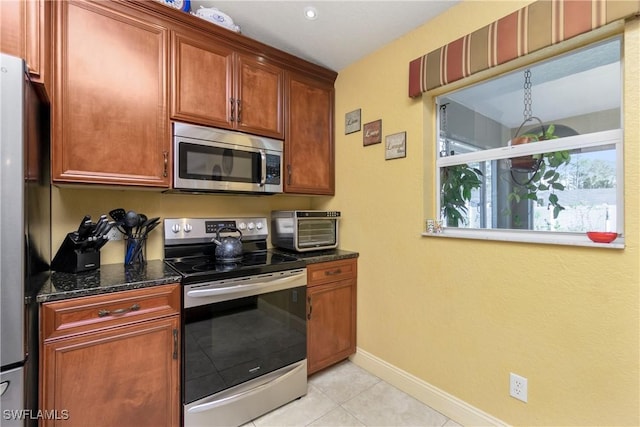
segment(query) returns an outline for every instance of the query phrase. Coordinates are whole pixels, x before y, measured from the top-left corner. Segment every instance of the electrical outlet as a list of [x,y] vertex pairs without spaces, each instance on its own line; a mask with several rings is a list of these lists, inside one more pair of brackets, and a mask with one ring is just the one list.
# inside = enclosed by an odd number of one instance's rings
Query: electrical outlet
[[527,384],[527,380],[528,379],[513,373],[510,373],[510,395],[515,398],[520,400],[526,403],[528,396]]
[[122,240],[123,236],[121,232],[115,227],[114,227],[112,228],[111,228],[107,235],[109,241],[113,241]]

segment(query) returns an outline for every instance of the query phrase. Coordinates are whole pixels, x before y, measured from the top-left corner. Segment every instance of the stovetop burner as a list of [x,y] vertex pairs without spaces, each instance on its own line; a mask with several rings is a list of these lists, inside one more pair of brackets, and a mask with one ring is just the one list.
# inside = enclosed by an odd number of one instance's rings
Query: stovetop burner
[[166,263],[182,275],[184,284],[227,279],[231,278],[261,274],[291,269],[304,268],[306,264],[304,261],[297,258],[268,250],[261,252],[244,254],[242,260],[238,262],[217,262],[213,256],[189,256],[178,258],[165,260]]
[[[267,249],[268,227],[266,218],[253,217],[249,218],[185,218],[164,220],[164,246],[165,262],[183,276],[182,284],[199,283],[274,272],[305,267],[306,263],[294,256],[280,253]],[[211,241],[221,228],[241,230],[243,251],[242,259],[236,262],[222,262],[214,257],[216,244]],[[237,237],[237,232],[219,233],[223,236],[230,235]]]

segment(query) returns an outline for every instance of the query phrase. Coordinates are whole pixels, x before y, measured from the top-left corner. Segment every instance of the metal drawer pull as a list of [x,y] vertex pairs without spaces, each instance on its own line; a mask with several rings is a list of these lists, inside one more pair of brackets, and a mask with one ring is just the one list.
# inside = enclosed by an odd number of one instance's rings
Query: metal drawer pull
[[132,307],[117,309],[112,311],[108,310],[99,310],[98,315],[100,317],[105,317],[111,315],[120,315],[139,310],[140,308],[139,304],[135,304],[131,306]]
[[173,341],[174,347],[173,354],[172,356],[174,360],[177,360],[178,358],[178,331],[177,329],[173,329]]
[[311,319],[312,311],[313,310],[312,307],[311,297],[310,296],[308,297],[309,311],[307,315],[307,319],[309,320]]
[[336,269],[338,270],[329,271],[325,271],[325,275],[330,276],[337,275],[342,273],[341,269]]

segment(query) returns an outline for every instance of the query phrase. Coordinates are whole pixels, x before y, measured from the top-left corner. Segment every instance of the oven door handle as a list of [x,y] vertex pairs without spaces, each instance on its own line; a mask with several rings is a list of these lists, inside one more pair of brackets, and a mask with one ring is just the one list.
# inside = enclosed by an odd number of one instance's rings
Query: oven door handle
[[191,290],[187,291],[187,296],[196,298],[223,295],[263,288],[278,285],[301,279],[299,278],[305,274],[296,274],[291,276],[270,280],[266,280],[259,283],[251,284],[240,284],[231,286],[212,288]]
[[205,411],[234,402],[242,398],[259,392],[278,383],[283,381],[289,377],[294,375],[302,369],[306,369],[306,363],[301,362],[290,367],[292,368],[272,379],[269,379],[264,383],[248,390],[237,393],[230,396],[221,398],[216,400],[192,407],[187,410],[190,413],[196,413]]

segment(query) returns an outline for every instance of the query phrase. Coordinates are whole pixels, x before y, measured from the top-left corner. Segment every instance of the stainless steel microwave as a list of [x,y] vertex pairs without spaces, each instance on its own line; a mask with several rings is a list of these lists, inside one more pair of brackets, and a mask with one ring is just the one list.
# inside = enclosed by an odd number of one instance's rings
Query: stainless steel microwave
[[339,219],[341,214],[337,211],[305,210],[296,210],[292,211],[271,211],[271,241],[273,246],[299,252],[338,248],[339,241]]
[[232,192],[273,194],[282,192],[283,141],[274,139],[225,130],[182,123],[173,123],[174,161],[173,190],[193,192],[218,192],[227,191]]

